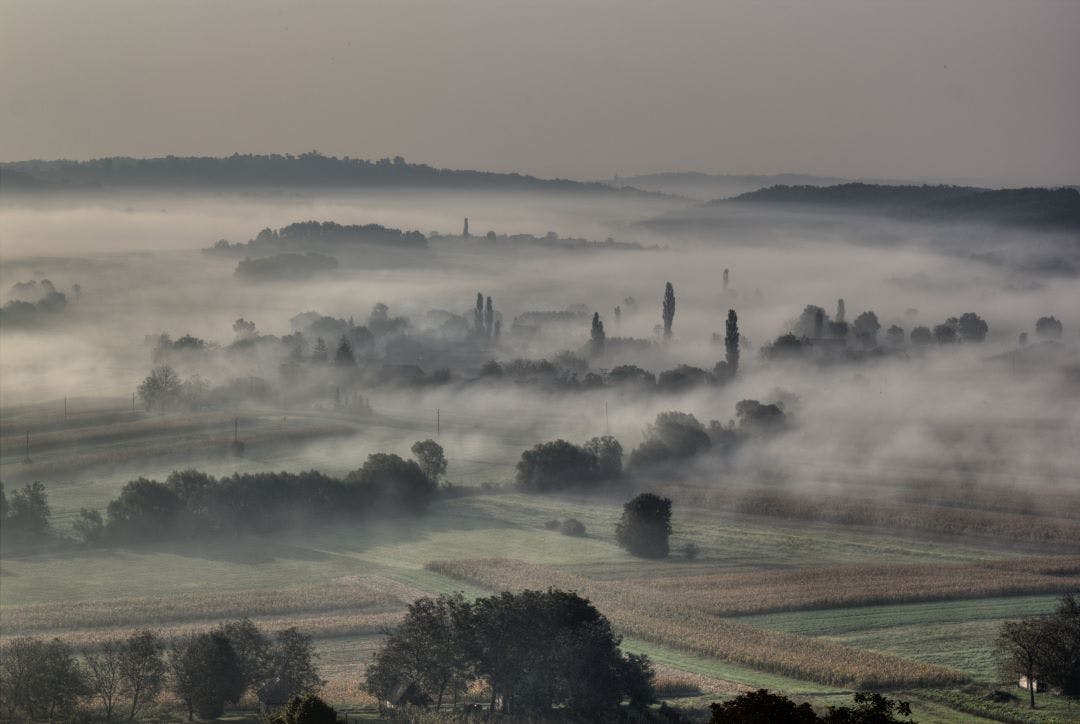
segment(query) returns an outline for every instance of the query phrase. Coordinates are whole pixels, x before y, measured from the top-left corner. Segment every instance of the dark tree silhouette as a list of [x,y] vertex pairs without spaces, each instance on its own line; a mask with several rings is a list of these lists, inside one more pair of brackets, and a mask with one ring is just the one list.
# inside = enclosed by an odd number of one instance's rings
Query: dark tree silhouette
[[241,667],[236,654],[227,638],[217,631],[183,638],[173,644],[170,659],[170,665],[173,676],[173,689],[177,696],[187,707],[189,721],[196,714],[203,719],[217,718],[222,714],[227,703],[236,703],[244,692]]
[[910,724],[911,709],[908,703],[890,699],[878,693],[855,693],[853,706],[830,706],[824,716],[819,717],[808,703],[797,704],[783,695],[771,694],[766,688],[755,691],[744,693],[726,702],[709,705],[712,711],[711,724],[762,724],[766,723],[804,724],[901,724],[906,721]]
[[518,484],[526,490],[534,492],[542,492],[592,484],[596,480],[597,458],[591,451],[563,440],[559,439],[551,442],[539,444],[523,452],[517,466],[516,480]]
[[844,299],[840,298],[837,302],[837,308],[835,318],[835,322],[846,322],[845,316],[846,312]]
[[340,340],[339,344],[335,353],[335,365],[341,367],[351,367],[355,366],[356,362],[352,347],[347,338],[343,335]]
[[1002,623],[996,642],[996,649],[1002,674],[1009,679],[1022,675],[1026,677],[1028,682],[1030,708],[1035,708],[1036,694],[1034,683],[1037,677],[1039,667],[1052,633],[1051,628],[1044,619],[1028,619],[1017,621],[1007,621]]
[[770,693],[766,688],[751,692],[747,692],[723,703],[714,703],[709,706],[712,712],[711,724],[760,724],[766,722],[782,722],[786,724],[815,724],[819,719],[811,706],[807,703],[797,704],[786,696]]
[[167,365],[162,365],[153,369],[150,375],[146,377],[139,386],[137,391],[139,398],[143,400],[147,410],[156,409],[163,412],[179,400],[181,388],[181,381],[180,377],[173,368]]
[[15,721],[69,721],[79,698],[87,693],[86,683],[70,646],[57,638],[47,642],[36,638],[25,637],[14,639],[0,647],[0,689],[5,718]]
[[1062,597],[1055,612],[1048,617],[1047,624],[1050,629],[1050,635],[1040,657],[1038,675],[1040,680],[1061,690],[1062,695],[1073,699],[1080,698],[1080,599],[1076,594],[1070,593]]
[[593,355],[598,355],[602,354],[606,337],[603,324],[599,316],[598,312],[594,312],[592,320],[590,337],[591,341],[591,350]]
[[312,361],[321,364],[325,364],[328,360],[328,352],[326,343],[322,337],[318,337],[312,354]]
[[672,326],[675,313],[676,300],[671,282],[667,282],[665,288],[662,306],[663,327],[665,339],[670,339],[672,335]]
[[890,346],[895,347],[903,347],[905,340],[905,333],[903,328],[895,324],[890,326],[886,332],[886,339]]
[[961,315],[957,324],[957,329],[962,340],[966,342],[983,342],[988,332],[988,326],[986,322],[976,314],[971,312],[968,312]]
[[414,442],[410,450],[416,458],[421,468],[429,478],[437,483],[446,472],[448,464],[443,447],[433,439]]
[[477,336],[482,336],[484,331],[484,297],[482,293],[478,291],[474,313],[474,331]]
[[727,364],[727,372],[730,377],[734,377],[738,371],[740,351],[739,350],[739,336],[738,321],[736,313],[733,309],[728,312],[726,323],[725,344],[725,357]]
[[291,697],[280,715],[270,718],[270,724],[337,724],[338,719],[336,710],[315,694],[310,693],[302,695],[295,695]]
[[641,493],[624,505],[622,517],[616,527],[616,540],[619,545],[634,555],[646,558],[666,558],[669,553],[669,539],[671,532],[671,500],[650,493]]
[[853,323],[853,326],[856,336],[864,346],[869,348],[877,345],[877,335],[881,326],[875,313],[871,311],[865,311],[856,317]]
[[919,347],[925,347],[929,345],[933,339],[933,336],[930,329],[924,326],[917,326],[910,332],[910,340],[912,345]]
[[1047,339],[1057,339],[1061,337],[1063,332],[1063,324],[1053,316],[1045,316],[1038,319],[1036,323],[1036,333],[1040,338]]
[[492,297],[488,296],[486,300],[486,304],[484,312],[484,325],[485,333],[488,338],[492,338],[494,335],[494,329],[495,315]]
[[934,327],[933,334],[933,338],[936,343],[941,345],[951,344],[957,342],[957,332],[955,326],[947,321],[946,323]]

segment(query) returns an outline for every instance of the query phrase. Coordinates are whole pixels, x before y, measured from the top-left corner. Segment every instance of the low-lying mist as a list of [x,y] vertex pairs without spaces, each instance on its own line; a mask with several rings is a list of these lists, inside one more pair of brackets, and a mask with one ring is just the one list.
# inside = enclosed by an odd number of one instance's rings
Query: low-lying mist
[[[861,489],[887,496],[890,486],[931,481],[1067,488],[1080,466],[1080,416],[1075,375],[1080,281],[929,251],[926,234],[948,235],[957,229],[870,219],[800,228],[788,218],[776,222],[766,209],[751,219],[740,209],[736,224],[683,233],[635,224],[687,202],[639,197],[584,200],[555,196],[401,193],[353,198],[257,198],[147,197],[47,207],[4,206],[0,211],[4,261],[0,285],[6,295],[15,283],[48,279],[69,298],[66,306],[33,326],[5,325],[0,334],[0,390],[6,407],[69,397],[130,396],[152,367],[158,335],[192,335],[219,347],[195,362],[174,362],[181,376],[198,375],[212,386],[252,376],[279,385],[282,357],[231,351],[238,317],[255,323],[258,335],[290,335],[294,316],[310,311],[363,325],[378,302],[409,323],[392,344],[381,339],[359,356],[361,367],[388,361],[381,354],[436,335],[430,310],[444,310],[471,322],[477,292],[491,297],[502,326],[499,340],[447,361],[420,344],[415,359],[402,352],[392,362],[417,366],[426,374],[451,367],[444,384],[364,384],[362,391],[375,416],[428,420],[438,408],[453,483],[506,482],[522,449],[556,436],[577,442],[611,432],[629,453],[658,412],[679,410],[726,424],[740,399],[781,402],[789,422],[787,432],[743,446],[733,458],[700,460],[687,476],[705,484]],[[235,276],[236,258],[201,253],[219,238],[242,243],[264,229],[309,219],[382,225],[444,234],[413,254],[365,248],[351,253],[335,270],[301,281],[251,282]],[[872,309],[882,327],[932,327],[971,311],[990,325],[985,341],[829,364],[764,359],[760,350],[788,331],[808,303],[832,312],[843,297],[849,320]],[[724,322],[729,308],[737,311],[743,351],[738,376],[724,384],[651,392],[607,386],[570,392],[478,379],[484,360],[553,359],[562,351],[583,358],[595,374],[633,363],[655,374],[685,363],[709,371],[724,355]],[[373,424],[356,436],[311,442],[291,456],[299,464],[335,472],[356,468],[371,451],[407,452],[415,434]],[[490,229],[500,234],[531,233],[634,242],[650,248],[573,250],[507,245],[475,239]],[[1048,314],[1059,318],[1066,330],[1047,360],[1017,355],[1017,336]],[[519,314],[576,309],[573,317],[525,335],[512,326]],[[657,334],[664,283],[671,281],[677,298],[672,340]],[[599,313],[609,341],[604,354],[590,357],[590,316]],[[254,464],[249,461],[208,465],[215,473]],[[315,376],[329,403],[334,380]],[[457,237],[467,215],[475,238]],[[614,337],[645,340],[619,346]],[[326,339],[331,356],[338,340]]]

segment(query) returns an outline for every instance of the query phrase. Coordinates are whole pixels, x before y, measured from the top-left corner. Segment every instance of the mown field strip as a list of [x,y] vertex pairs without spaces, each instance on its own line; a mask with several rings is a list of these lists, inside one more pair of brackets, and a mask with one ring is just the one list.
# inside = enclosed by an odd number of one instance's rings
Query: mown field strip
[[849,688],[888,688],[951,684],[965,682],[968,678],[960,671],[890,655],[861,650],[830,641],[784,632],[770,631],[715,617],[661,592],[609,582],[595,582],[548,567],[501,559],[467,561],[438,561],[428,564],[432,570],[466,580],[493,590],[541,589],[549,586],[578,591],[589,597],[617,628],[639,638],[781,675]]
[[[317,639],[337,637],[380,634],[399,624],[404,616],[404,610],[374,613],[348,613],[336,612],[310,615],[294,614],[282,616],[249,616],[264,631],[271,633],[289,628],[295,628]],[[55,632],[47,638],[57,638],[77,648],[94,648],[109,640],[128,636],[134,629],[149,628],[166,638],[170,638],[204,632],[221,624],[221,619],[165,625],[134,625]],[[19,636],[6,634],[0,636],[0,647]]]
[[276,589],[251,589],[226,592],[193,592],[160,597],[125,598],[105,600],[45,603],[3,607],[0,619],[0,630],[4,635],[98,628],[145,626],[227,618],[351,611],[398,610],[424,592],[381,576],[354,576],[350,582],[328,583],[324,585]]

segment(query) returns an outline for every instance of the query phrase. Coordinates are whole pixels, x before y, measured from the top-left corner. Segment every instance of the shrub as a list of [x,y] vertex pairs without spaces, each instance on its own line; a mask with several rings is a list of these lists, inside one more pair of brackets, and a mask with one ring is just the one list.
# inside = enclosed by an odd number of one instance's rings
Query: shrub
[[586,534],[586,529],[583,523],[578,520],[570,517],[559,525],[559,531],[564,535],[578,537],[584,537]]

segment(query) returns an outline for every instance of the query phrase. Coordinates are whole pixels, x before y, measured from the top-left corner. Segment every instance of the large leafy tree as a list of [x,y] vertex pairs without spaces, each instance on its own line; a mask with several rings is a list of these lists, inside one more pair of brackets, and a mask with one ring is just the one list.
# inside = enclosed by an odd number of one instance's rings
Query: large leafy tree
[[424,693],[423,699],[433,700],[437,711],[448,696],[456,700],[463,691],[472,675],[471,655],[472,649],[468,636],[471,632],[471,607],[460,594],[435,598],[420,598],[410,605],[404,621],[390,637],[376,656],[368,671],[368,688],[381,699],[389,699],[405,683],[412,683]]
[[436,440],[429,439],[417,442],[412,445],[411,450],[424,473],[433,481],[437,483],[441,477],[445,475],[448,465],[443,447]]
[[1030,708],[1035,708],[1035,686],[1031,684],[1038,678],[1040,662],[1044,660],[1053,631],[1045,619],[1027,619],[1016,621],[1007,621],[1002,624],[996,641],[996,649],[999,659],[999,666],[1004,677],[1011,679],[1022,674],[1028,682]]
[[460,595],[418,600],[411,606],[402,625],[391,634],[367,671],[367,688],[381,699],[407,699],[411,704],[442,706],[450,694],[454,701],[471,681],[482,679],[491,690],[490,707],[515,716],[545,717],[556,707],[573,717],[599,721],[613,714],[627,695],[635,705],[653,701],[652,668],[647,657],[624,657],[608,620],[578,594],[551,589],[542,591],[506,592],[467,603]]

